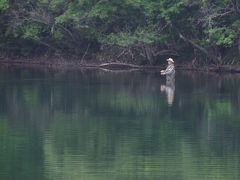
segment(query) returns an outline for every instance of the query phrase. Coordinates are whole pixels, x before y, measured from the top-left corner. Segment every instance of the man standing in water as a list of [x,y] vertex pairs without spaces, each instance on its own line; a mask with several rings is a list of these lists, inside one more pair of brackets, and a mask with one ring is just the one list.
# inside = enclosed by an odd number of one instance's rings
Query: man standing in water
[[169,58],[167,59],[168,65],[166,69],[167,70],[161,70],[160,73],[161,71],[161,75],[166,75],[167,81],[169,78],[174,79],[175,75],[175,71],[174,62],[172,58]]
[[172,58],[168,58],[167,61],[168,61],[168,65],[166,69],[167,70],[161,70],[161,75],[166,75],[166,85],[161,85],[160,88],[161,92],[165,91],[167,96],[167,100],[170,107],[171,106],[173,102],[174,97],[175,85],[175,71],[174,62]]

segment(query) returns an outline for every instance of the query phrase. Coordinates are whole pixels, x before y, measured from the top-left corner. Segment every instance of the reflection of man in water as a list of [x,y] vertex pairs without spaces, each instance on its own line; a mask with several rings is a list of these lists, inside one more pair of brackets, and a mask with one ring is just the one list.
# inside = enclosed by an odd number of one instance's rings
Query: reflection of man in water
[[175,71],[174,62],[172,58],[168,58],[167,61],[168,61],[168,65],[166,69],[167,70],[161,70],[161,75],[166,75],[166,85],[161,85],[160,89],[162,93],[164,91],[165,91],[167,96],[167,101],[170,106],[172,105],[174,97],[175,85]]

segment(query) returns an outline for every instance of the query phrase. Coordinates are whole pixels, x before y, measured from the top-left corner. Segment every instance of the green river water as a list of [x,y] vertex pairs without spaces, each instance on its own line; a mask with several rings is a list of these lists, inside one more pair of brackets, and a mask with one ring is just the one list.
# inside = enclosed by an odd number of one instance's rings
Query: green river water
[[60,70],[17,68],[0,68],[0,180],[7,180],[216,180],[240,180],[240,75],[199,73],[189,72],[177,72],[175,81],[171,87],[166,85],[165,78],[158,73],[141,71],[129,72],[107,72],[100,70]]

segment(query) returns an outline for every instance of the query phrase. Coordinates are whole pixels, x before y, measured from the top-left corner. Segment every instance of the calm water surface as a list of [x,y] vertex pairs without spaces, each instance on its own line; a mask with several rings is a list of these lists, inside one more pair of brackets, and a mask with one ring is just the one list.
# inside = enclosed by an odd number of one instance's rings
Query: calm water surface
[[175,83],[172,87],[166,86],[165,79],[157,73],[142,72],[114,73],[92,70],[46,70],[19,68],[1,68],[0,73],[0,180],[7,180],[216,180],[240,180],[240,75],[224,75],[197,73],[188,73],[178,72]]

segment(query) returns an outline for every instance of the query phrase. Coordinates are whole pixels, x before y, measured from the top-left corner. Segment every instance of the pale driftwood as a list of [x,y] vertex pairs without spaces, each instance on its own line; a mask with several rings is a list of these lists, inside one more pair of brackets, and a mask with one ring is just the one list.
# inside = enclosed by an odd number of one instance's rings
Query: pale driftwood
[[118,70],[114,70],[102,68],[98,68],[101,70],[107,72],[119,73],[128,72],[138,71],[140,69],[132,69]]
[[124,63],[113,62],[111,63],[104,63],[99,65],[99,67],[106,69],[137,69],[142,67],[137,65]]

